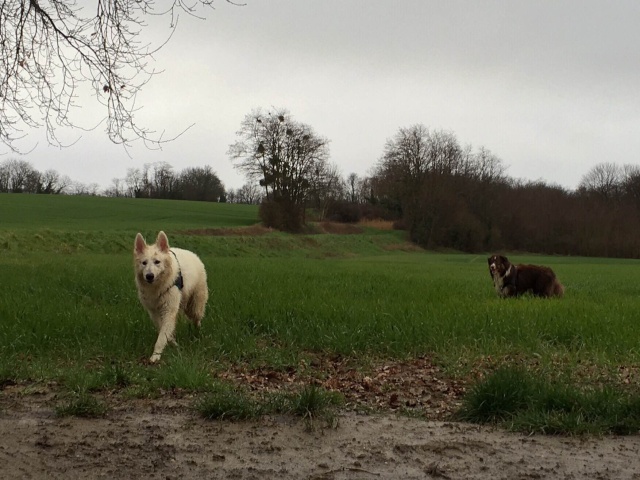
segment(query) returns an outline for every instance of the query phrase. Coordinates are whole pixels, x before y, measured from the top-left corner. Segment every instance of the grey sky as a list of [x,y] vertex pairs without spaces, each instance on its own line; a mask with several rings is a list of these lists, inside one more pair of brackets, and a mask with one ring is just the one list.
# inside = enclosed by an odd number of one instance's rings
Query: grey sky
[[[428,127],[453,131],[462,145],[484,146],[503,160],[511,177],[548,181],[574,189],[583,174],[600,161],[640,164],[640,1],[567,1],[295,0],[246,0],[246,6],[235,7],[220,0],[204,22],[182,14],[175,37],[157,56],[157,68],[166,71],[152,80],[138,100],[145,107],[138,113],[138,121],[170,136],[195,123],[193,128],[158,152],[136,145],[128,157],[121,147],[110,144],[101,130],[87,133],[71,148],[60,150],[41,144],[24,158],[42,170],[54,168],[78,181],[109,186],[113,177],[125,177],[126,169],[157,161],[168,161],[175,169],[210,164],[228,188],[240,187],[245,181],[233,168],[226,154],[243,117],[254,108],[285,107],[300,121],[310,124],[318,133],[330,139],[331,159],[345,175],[352,172],[365,175],[380,157],[385,142],[401,128],[420,122]],[[80,113],[85,118],[99,118],[89,99]],[[66,132],[70,140],[79,134]]]

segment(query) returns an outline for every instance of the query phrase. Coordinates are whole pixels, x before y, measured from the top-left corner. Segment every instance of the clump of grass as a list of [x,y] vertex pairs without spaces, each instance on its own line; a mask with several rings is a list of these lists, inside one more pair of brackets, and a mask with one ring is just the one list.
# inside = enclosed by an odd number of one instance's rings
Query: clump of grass
[[488,423],[504,421],[519,411],[526,409],[538,386],[534,380],[523,370],[511,368],[501,368],[475,386],[466,397],[462,408],[457,415],[460,419],[476,423]]
[[155,386],[167,390],[179,389],[191,391],[206,391],[210,389],[212,385],[212,379],[205,363],[197,356],[190,356],[178,354],[172,356],[166,364],[161,366],[156,372],[152,383]]
[[603,434],[607,433],[630,434],[640,431],[640,398],[634,397],[609,387],[590,390],[583,390],[570,385],[547,381],[524,369],[504,366],[475,386],[465,399],[462,407],[455,415],[455,419],[477,423],[497,423],[513,430],[534,433],[557,434]]
[[86,392],[81,392],[74,395],[66,402],[55,407],[55,412],[56,416],[61,417],[72,416],[88,418],[95,418],[104,416],[107,410],[107,406]]
[[313,428],[313,422],[317,419],[323,419],[329,425],[334,428],[337,424],[337,420],[335,416],[333,407],[341,405],[343,400],[340,394],[333,392],[329,392],[314,385],[307,385],[300,392],[287,395],[281,405],[281,413],[291,414],[302,417],[306,421],[309,428]]
[[220,386],[208,394],[196,404],[196,410],[205,418],[210,420],[217,419],[242,420],[256,418],[262,414],[260,405],[251,398],[246,392],[227,386]]
[[119,363],[111,363],[109,367],[104,370],[103,374],[107,381],[113,385],[120,388],[124,388],[129,386],[132,384],[133,380],[131,372],[129,371]]
[[124,388],[130,386],[134,380],[134,373],[118,362],[110,362],[99,368],[91,369],[87,369],[83,367],[78,367],[64,371],[60,379],[61,383],[69,390],[73,392],[93,392],[113,388]]
[[342,398],[337,394],[330,392],[324,390],[315,385],[309,385],[304,387],[301,392],[289,395],[288,400],[284,405],[288,405],[287,413],[308,418],[312,418],[327,412],[332,406],[336,406],[342,404]]
[[326,391],[314,385],[310,385],[303,388],[300,392],[292,393],[280,393],[266,395],[260,399],[253,399],[247,392],[228,386],[219,386],[196,404],[196,410],[206,419],[221,419],[240,420],[256,418],[263,415],[278,414],[289,414],[308,419],[328,415],[332,406],[336,406],[342,404],[342,398],[337,394]]
[[13,363],[6,363],[0,365],[0,390],[7,386],[16,384],[18,379],[17,369]]

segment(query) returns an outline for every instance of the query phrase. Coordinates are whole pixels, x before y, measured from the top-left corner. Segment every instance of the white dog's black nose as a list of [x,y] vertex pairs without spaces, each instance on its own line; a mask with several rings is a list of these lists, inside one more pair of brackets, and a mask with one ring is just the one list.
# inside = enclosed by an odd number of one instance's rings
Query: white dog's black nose
[[145,275],[145,278],[148,283],[152,283],[154,279],[154,275],[153,273],[149,273]]

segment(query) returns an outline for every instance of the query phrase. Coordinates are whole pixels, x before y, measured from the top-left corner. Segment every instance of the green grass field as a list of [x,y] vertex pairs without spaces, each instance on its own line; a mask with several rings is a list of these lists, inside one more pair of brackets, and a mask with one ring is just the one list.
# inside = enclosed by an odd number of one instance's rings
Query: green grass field
[[[197,392],[215,391],[217,373],[239,363],[293,369],[310,354],[340,355],[365,362],[374,359],[400,359],[431,355],[451,378],[474,380],[505,366],[522,368],[536,378],[571,385],[583,390],[616,389],[623,395],[637,395],[640,360],[640,265],[639,261],[514,255],[516,261],[551,265],[567,289],[565,299],[497,299],[487,271],[486,255],[438,254],[407,248],[402,232],[368,230],[358,235],[289,235],[274,233],[254,237],[188,235],[187,230],[251,225],[257,222],[257,208],[248,206],[147,200],[15,195],[0,195],[0,270],[3,276],[0,300],[0,383],[57,381],[66,391],[78,394],[112,388],[126,395],[155,395],[160,388],[177,387]],[[178,349],[167,347],[160,367],[146,365],[157,334],[136,297],[131,255],[135,233],[140,230],[151,242],[160,228],[167,232],[171,244],[196,251],[207,265],[211,297],[201,332],[194,332],[184,321],[177,331]]]
[[164,228],[181,229],[194,229],[251,225],[256,223],[257,207],[245,205],[232,205],[203,202],[197,202],[119,198],[108,199],[97,197],[53,196],[0,194],[0,211],[1,227],[3,231],[45,230],[78,232],[95,231],[142,231],[156,228],[161,224]]

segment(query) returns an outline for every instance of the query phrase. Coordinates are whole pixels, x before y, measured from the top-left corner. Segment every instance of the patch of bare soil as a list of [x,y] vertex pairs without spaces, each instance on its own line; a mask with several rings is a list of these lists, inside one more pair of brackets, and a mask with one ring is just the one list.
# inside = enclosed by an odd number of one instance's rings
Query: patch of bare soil
[[258,393],[281,391],[300,391],[302,387],[311,383],[320,386],[325,390],[338,392],[345,398],[345,408],[350,410],[389,411],[413,414],[432,420],[446,420],[460,405],[466,388],[463,382],[446,377],[438,366],[427,356],[402,361],[377,362],[364,368],[350,357],[334,356],[310,355],[310,359],[303,361],[296,367],[283,370],[277,370],[270,367],[252,368],[239,364],[220,374],[221,378]]
[[340,415],[335,428],[288,417],[271,417],[249,422],[208,421],[200,418],[184,405],[170,400],[132,401],[111,410],[107,417],[99,419],[55,418],[45,399],[34,395],[8,400],[0,396],[0,468],[4,479],[57,479],[138,478],[161,479],[197,478],[226,479],[313,479],[317,480],[366,479],[640,479],[640,437],[579,438],[528,436],[464,424],[426,421],[386,414],[362,415],[351,412]]
[[[54,407],[59,401],[55,386],[8,384],[0,388],[0,478],[21,479],[153,478],[162,479],[194,478],[308,480],[375,479],[640,479],[640,436],[588,438],[529,436],[473,425],[443,421],[460,402],[465,386],[445,377],[428,357],[361,366],[346,358],[316,356],[291,369],[253,368],[238,366],[217,375],[257,393],[298,388],[311,382],[344,394],[346,404],[331,426],[324,420],[274,416],[248,422],[212,421],[201,419],[191,407],[195,398],[186,392],[172,391],[155,400],[125,400],[106,391],[102,396],[111,409],[103,419],[55,418]],[[395,415],[398,411],[418,413],[429,420]]]
[[[219,236],[258,236],[271,233],[275,230],[265,227],[260,224],[256,224],[251,226],[230,228],[218,228],[183,230],[181,233],[188,235]],[[359,234],[363,232],[362,228],[356,225],[343,223],[323,221],[324,222],[310,223],[303,233],[310,234]]]
[[185,230],[180,232],[186,235],[217,236],[258,236],[267,234],[273,232],[273,229],[265,227],[260,224],[254,224],[256,225],[242,227],[230,228],[220,228],[198,229]]
[[363,227],[367,227],[374,228],[380,230],[395,230],[394,226],[397,222],[387,220],[379,219],[363,219],[358,222],[359,226]]
[[334,234],[338,234],[342,235],[349,234],[359,234],[363,233],[363,229],[357,225],[354,224],[344,223],[323,221],[318,223],[315,225],[319,233]]

